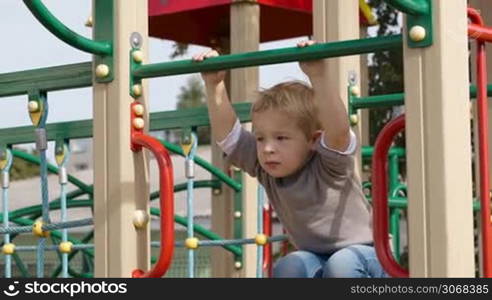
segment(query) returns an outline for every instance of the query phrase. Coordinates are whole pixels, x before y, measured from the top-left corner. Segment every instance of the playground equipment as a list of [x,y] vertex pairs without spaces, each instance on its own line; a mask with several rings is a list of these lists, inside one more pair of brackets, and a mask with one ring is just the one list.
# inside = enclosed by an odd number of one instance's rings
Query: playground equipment
[[[198,240],[193,233],[199,231],[208,237],[220,238],[193,225],[191,204],[187,221],[173,215],[173,191],[201,187],[225,190],[225,184],[234,191],[239,207],[243,198],[251,198],[246,179],[237,180],[214,167],[207,166],[219,180],[193,183],[192,164],[207,165],[193,154],[193,128],[208,125],[205,109],[148,114],[145,79],[214,70],[232,69],[313,59],[333,58],[330,77],[339,87],[340,96],[349,101],[349,113],[355,131],[359,125],[354,115],[362,108],[405,103],[407,110],[407,153],[409,184],[407,188],[396,179],[398,162],[404,150],[390,149],[391,140],[383,135],[383,148],[363,149],[363,157],[375,152],[373,174],[386,174],[385,160],[389,149],[392,175],[389,188],[384,176],[374,176],[372,185],[376,248],[382,263],[393,276],[473,276],[472,209],[469,134],[467,107],[468,92],[477,96],[479,105],[481,178],[480,200],[482,235],[483,276],[491,277],[490,215],[487,159],[486,96],[492,89],[485,85],[483,43],[491,40],[491,30],[483,25],[475,11],[470,11],[472,22],[468,27],[470,35],[479,39],[479,82],[463,94],[460,87],[467,87],[466,40],[465,35],[447,36],[445,30],[465,31],[466,22],[456,22],[466,11],[465,1],[446,2],[433,0],[386,1],[406,13],[405,35],[360,39],[351,26],[345,26],[343,21],[356,19],[358,1],[314,1],[314,37],[322,43],[310,47],[236,53],[208,59],[200,64],[187,61],[146,64],[147,6],[140,1],[128,1],[122,6],[113,1],[94,1],[94,40],[82,38],[64,26],[37,0],[23,1],[44,26],[62,40],[79,49],[94,54],[94,62],[5,74],[0,75],[0,97],[29,94],[28,104],[36,134],[28,127],[0,131],[2,183],[4,204],[3,224],[5,264],[10,265],[12,256],[17,261],[16,251],[37,249],[38,255],[37,277],[43,277],[44,250],[59,250],[62,254],[62,276],[76,275],[68,266],[68,260],[77,251],[83,251],[91,260],[95,256],[95,276],[161,277],[169,267],[175,245],[186,246],[189,252],[189,276],[193,277],[193,249],[202,246],[222,246],[232,252],[237,270],[244,269],[244,275],[250,274],[249,251],[236,245],[251,243],[257,244],[256,274],[259,278],[269,271],[272,262],[270,242],[284,240],[284,236],[272,237],[268,210],[263,210],[262,192],[258,192],[257,227],[254,237],[214,241]],[[401,48],[403,44],[407,59],[406,74],[406,94],[360,97],[357,83],[347,75],[358,67],[355,59],[349,56]],[[30,157],[9,149],[11,145],[34,141],[40,152],[42,203],[40,210],[30,214],[31,219],[20,218],[15,212],[8,213],[8,171],[13,156]],[[47,92],[93,85],[94,89],[94,120],[52,124],[47,124]],[[65,140],[94,136],[95,160],[94,187],[88,186],[67,175],[63,168],[68,158]],[[388,228],[387,190],[391,190],[390,201],[392,232],[397,236],[399,210],[406,206],[406,199],[399,194],[408,189],[410,217],[410,273],[398,265],[398,249],[394,258],[387,242]],[[148,225],[149,213],[161,215],[160,257],[150,270]],[[160,192],[149,194],[146,160],[141,147],[149,149],[156,157],[160,167]],[[188,183],[174,188],[168,150],[186,156]],[[185,149],[146,136],[147,130],[183,128]],[[96,232],[94,245],[86,245],[54,230],[93,224]],[[94,204],[95,220],[66,221],[67,206]],[[48,203],[46,179],[48,171],[60,173],[61,202]],[[23,249],[12,244],[10,235],[34,230],[39,237],[38,247]],[[44,151],[48,140],[57,140],[58,169],[47,164]],[[174,243],[174,224],[177,220],[188,227],[187,239],[182,243]],[[249,122],[249,104],[234,105],[241,122]],[[49,208],[62,210],[62,223],[50,225]],[[46,246],[48,231],[62,239],[56,247]],[[403,117],[388,125],[391,135],[403,128]],[[160,198],[161,213],[149,208],[148,199]],[[74,183],[81,189],[67,195],[64,191],[67,181]],[[238,5],[256,8],[264,2],[234,1]],[[460,92],[449,95],[446,84],[449,79]],[[460,173],[459,187],[448,175]],[[87,201],[71,200],[83,194],[91,196]],[[437,78],[445,82],[436,85],[424,84]],[[425,111],[439,111],[432,118]],[[8,226],[12,221],[23,226]],[[318,25],[325,19],[327,27]],[[10,276],[11,270],[6,268],[6,276]],[[451,154],[451,147],[460,148]],[[42,223],[34,222],[41,215]],[[456,128],[452,136],[446,133]],[[246,237],[252,237],[246,229]]]

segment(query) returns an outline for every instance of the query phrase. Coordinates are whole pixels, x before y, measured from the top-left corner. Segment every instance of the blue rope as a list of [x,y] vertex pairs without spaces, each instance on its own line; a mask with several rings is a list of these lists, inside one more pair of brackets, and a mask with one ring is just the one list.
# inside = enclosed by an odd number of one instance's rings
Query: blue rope
[[[264,230],[263,225],[263,217],[264,195],[264,189],[262,185],[258,184],[257,193],[257,228],[258,234],[263,234]],[[263,245],[258,245],[257,248],[257,269],[256,274],[258,279],[263,277]]]
[[[93,218],[87,218],[83,219],[58,223],[43,224],[42,229],[44,231],[51,231],[59,229],[78,227],[93,225]],[[4,228],[3,225],[0,229],[0,234],[9,233],[28,233],[32,232],[32,226],[11,226],[8,228]]]
[[[68,181],[66,168],[66,164],[69,158],[70,154],[68,144],[64,143],[61,145],[56,145],[55,148],[62,147],[63,154],[63,158],[61,162],[57,161],[59,170],[60,195],[61,213],[61,222],[63,223],[67,221],[67,207],[66,186]],[[62,278],[68,278],[68,253],[62,253]],[[68,241],[68,229],[64,228],[62,231],[62,242],[64,243]]]
[[[34,96],[40,104],[41,110],[41,116],[35,132],[37,137],[36,146],[40,154],[40,171],[41,183],[42,205],[42,218],[43,224],[50,224],[49,209],[49,202],[48,183],[47,174],[48,176],[46,153],[47,143],[46,124],[48,113],[48,103],[46,93],[38,91]],[[46,238],[42,237],[38,239],[37,264],[37,277],[40,278],[44,277],[45,252],[46,242]]]
[[[196,153],[197,143],[197,135],[193,132],[191,133],[192,141],[192,147],[190,153],[186,156],[185,161],[185,166],[187,178],[187,237],[192,238],[194,233],[193,230],[194,224],[193,226],[194,212],[193,207],[194,201],[193,197],[194,193],[193,189],[194,187],[194,157]],[[194,261],[195,249],[188,249],[188,274],[189,278],[194,278]]]
[[[3,225],[5,228],[9,228],[9,192],[9,174],[12,164],[13,158],[10,149],[6,149],[6,164],[2,170],[2,197],[3,219]],[[5,255],[5,278],[12,278],[12,259],[11,255]],[[10,243],[10,234],[5,232],[4,237],[4,245]]]

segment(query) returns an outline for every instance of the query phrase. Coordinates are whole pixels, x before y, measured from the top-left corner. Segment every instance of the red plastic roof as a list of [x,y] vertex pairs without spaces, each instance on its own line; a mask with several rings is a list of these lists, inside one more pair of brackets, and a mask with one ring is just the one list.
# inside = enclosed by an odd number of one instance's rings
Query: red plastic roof
[[[149,0],[149,36],[172,40],[183,43],[188,43],[214,47],[220,44],[220,39],[228,39],[230,33],[229,26],[231,0]],[[264,42],[302,36],[312,35],[312,0],[257,0],[260,5],[260,42]]]

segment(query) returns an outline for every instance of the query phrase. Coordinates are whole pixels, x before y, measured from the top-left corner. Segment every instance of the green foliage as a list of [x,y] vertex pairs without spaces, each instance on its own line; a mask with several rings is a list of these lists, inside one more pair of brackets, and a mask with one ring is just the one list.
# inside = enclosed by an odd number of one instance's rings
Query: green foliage
[[189,44],[186,44],[177,42],[172,46],[173,48],[173,53],[171,53],[170,58],[170,59],[174,59],[180,56],[182,56],[186,54],[189,46]]
[[[12,181],[26,179],[39,176],[39,166],[18,158],[14,158],[13,160],[12,167],[10,173],[10,178]],[[30,153],[35,155],[35,151],[27,151]]]
[[[206,105],[206,101],[204,87],[201,79],[197,75],[189,78],[186,86],[181,87],[180,93],[178,95],[177,109],[179,110],[200,107]],[[198,141],[199,145],[210,144],[210,139],[211,131],[209,127],[200,127],[197,131]]]
[[[403,92],[404,88],[403,71],[403,54],[401,49],[389,51],[379,52],[371,56],[369,67],[369,95],[377,95]],[[401,33],[401,28],[398,19],[398,12],[384,1],[380,0],[370,0],[369,3],[375,10],[379,23],[377,32],[377,36],[381,36],[392,35]],[[370,114],[370,138],[371,144],[374,144],[376,137],[383,127],[392,117],[394,110],[390,108],[380,108],[378,109],[371,109]],[[403,144],[403,139],[400,137],[397,142],[398,146]]]

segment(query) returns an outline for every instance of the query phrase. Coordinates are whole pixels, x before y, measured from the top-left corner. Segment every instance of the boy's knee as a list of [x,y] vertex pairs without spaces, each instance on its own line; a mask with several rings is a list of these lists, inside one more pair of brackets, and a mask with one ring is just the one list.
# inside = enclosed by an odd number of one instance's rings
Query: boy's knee
[[318,276],[321,269],[321,264],[315,254],[305,251],[296,251],[291,253],[286,256],[279,259],[275,265],[273,271],[273,277],[280,278],[309,278]]
[[327,261],[323,269],[323,277],[332,278],[345,278],[380,277],[374,273],[379,273],[380,266],[373,247],[362,245],[354,245],[342,249],[334,253]]

